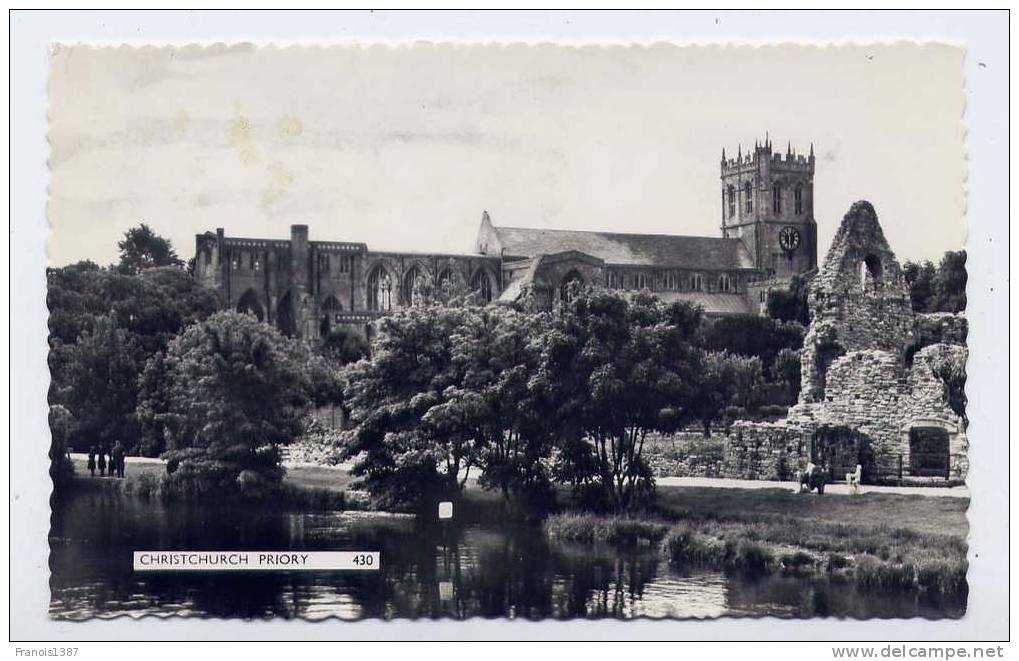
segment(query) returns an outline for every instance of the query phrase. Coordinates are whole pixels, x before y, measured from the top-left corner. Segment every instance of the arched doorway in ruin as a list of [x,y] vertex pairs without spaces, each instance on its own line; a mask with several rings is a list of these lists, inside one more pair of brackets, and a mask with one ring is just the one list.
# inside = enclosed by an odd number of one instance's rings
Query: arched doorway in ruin
[[282,297],[277,307],[276,320],[278,329],[285,335],[292,337],[296,335],[297,329],[293,301],[291,294],[289,291]]
[[862,467],[862,480],[870,481],[873,476],[875,464],[869,436],[846,425],[821,425],[814,432],[812,436],[810,457],[813,463],[826,472],[831,481],[843,481],[846,474],[855,472],[857,464]]
[[908,465],[910,475],[922,477],[941,477],[948,479],[951,475],[952,464],[951,451],[953,440],[958,434],[958,426],[947,422],[938,420],[915,420],[902,429],[909,450]]
[[253,289],[248,289],[241,297],[238,302],[237,307],[238,312],[250,314],[254,316],[260,321],[264,321],[265,317],[263,309],[257,295]]

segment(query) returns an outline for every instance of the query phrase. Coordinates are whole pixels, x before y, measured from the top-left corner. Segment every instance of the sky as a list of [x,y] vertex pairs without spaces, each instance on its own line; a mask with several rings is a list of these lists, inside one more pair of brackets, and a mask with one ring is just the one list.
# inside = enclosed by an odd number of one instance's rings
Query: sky
[[194,255],[194,235],[223,226],[228,236],[287,238],[291,224],[309,224],[311,240],[364,241],[372,249],[469,253],[484,210],[496,225],[718,236],[721,214],[719,164],[723,147],[729,157],[769,135],[776,150],[816,151],[815,210],[822,259],[842,217],[856,199],[873,202],[889,242],[900,259],[934,259],[965,244],[963,48],[905,43],[867,46],[683,46],[587,47],[434,44],[275,48],[248,44],[151,48],[54,45],[51,49],[49,92],[50,141],[49,262],[57,266],[88,258],[101,264],[117,261],[116,244],[125,231],[143,221],[170,240],[184,259]]

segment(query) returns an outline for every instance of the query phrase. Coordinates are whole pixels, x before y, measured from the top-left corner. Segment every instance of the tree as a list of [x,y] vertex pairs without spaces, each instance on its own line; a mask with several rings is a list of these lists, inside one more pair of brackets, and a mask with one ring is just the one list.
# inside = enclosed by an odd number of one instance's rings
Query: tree
[[[643,455],[643,444],[649,431],[671,432],[692,416],[688,407],[693,398],[697,351],[690,341],[693,330],[670,323],[673,319],[697,319],[680,304],[666,306],[651,295],[637,295],[630,300],[612,291],[584,289],[565,307],[548,334],[540,368],[548,399],[557,403],[557,419],[575,423],[580,434],[568,433],[562,436],[567,451],[558,453],[565,465],[559,466],[559,475],[572,473],[575,483],[588,483],[599,489],[610,507],[622,512],[648,504],[653,496],[654,481]],[[591,469],[595,474],[582,474]]]
[[788,289],[772,289],[768,291],[767,302],[767,312],[769,317],[781,321],[797,322],[804,325],[809,324],[809,310],[807,300],[807,284],[801,276],[793,276]]
[[705,353],[699,364],[697,387],[692,406],[703,427],[704,437],[710,437],[712,422],[723,418],[727,409],[740,409],[745,413],[755,409],[759,401],[763,383],[762,361],[756,357],[737,356],[723,352],[714,351]]
[[279,449],[301,433],[303,419],[313,400],[313,379],[308,367],[312,359],[306,347],[298,341],[286,338],[273,328],[245,314],[225,310],[191,326],[169,343],[165,356],[157,355],[149,362],[142,378],[144,398],[137,407],[144,426],[161,434],[167,457],[171,491],[184,495],[240,489],[241,493],[257,496],[282,477]]
[[967,256],[965,251],[948,251],[942,258],[933,282],[935,307],[934,311],[958,313],[965,311],[967,304],[966,288],[968,277],[966,269],[966,262]]
[[170,241],[158,235],[146,223],[142,223],[137,227],[129,229],[124,235],[124,239],[118,242],[118,247],[120,251],[120,260],[117,266],[118,270],[127,275],[135,275],[147,268],[163,266],[170,266],[180,268],[184,268],[184,263],[177,255]]
[[799,352],[788,348],[784,348],[778,352],[772,367],[772,380],[776,383],[783,384],[786,389],[788,400],[793,403],[797,400],[801,387],[801,364]]
[[463,410],[479,403],[472,393],[463,391],[453,364],[453,335],[466,316],[476,313],[476,308],[425,304],[401,310],[381,319],[369,358],[348,365],[343,371],[344,391],[354,426],[342,435],[341,457],[355,460],[352,472],[359,477],[358,486],[367,489],[381,506],[423,508],[437,499],[456,497],[480,458],[478,440],[470,432],[471,423]]
[[466,315],[453,334],[453,365],[458,377],[458,387],[447,391],[447,404],[429,412],[428,417],[438,417],[437,410],[447,419],[458,419],[481,440],[478,447],[482,472],[479,482],[484,488],[500,490],[508,504],[522,506],[528,510],[542,510],[554,501],[548,457],[556,437],[554,424],[549,424],[553,412],[544,397],[538,374],[542,332],[549,322],[548,314],[525,314],[501,307],[484,307]]
[[135,416],[136,384],[140,368],[137,359],[139,352],[136,340],[125,330],[117,327],[110,317],[101,315],[76,343],[56,346],[50,353],[51,373],[59,376],[51,381],[50,402],[65,407],[76,421],[73,436],[76,442],[112,446],[118,439],[131,446],[138,434],[138,424]]
[[754,315],[732,315],[704,323],[701,344],[708,351],[721,351],[736,355],[760,358],[765,374],[770,374],[777,356],[782,349],[798,350],[802,347],[805,330],[800,323],[778,321],[770,318]]
[[933,312],[949,312],[956,313],[965,311],[967,302],[966,293],[967,276],[966,265],[967,256],[965,251],[947,251],[936,268],[930,261],[916,262],[907,261],[903,268],[904,277],[909,290],[913,310],[918,313]]
[[332,330],[322,338],[322,354],[338,365],[343,365],[354,362],[367,356],[370,350],[369,344],[360,334],[344,328],[337,328]]
[[935,268],[930,261],[917,262],[907,261],[903,266],[903,275],[908,288],[913,311],[920,313],[930,311],[934,304],[934,280],[936,272]]
[[74,419],[71,413],[62,405],[49,406],[49,424],[51,432],[51,444],[49,452],[50,464],[49,474],[52,480],[54,493],[61,491],[72,480],[74,473],[73,464],[68,454],[70,450],[68,443],[73,431]]
[[[130,451],[137,451],[135,409],[138,399],[132,383],[151,356],[165,350],[167,344],[181,329],[212,314],[218,307],[216,296],[179,269],[168,267],[150,269],[136,276],[129,276],[112,269],[101,268],[90,262],[82,262],[61,268],[49,269],[47,300],[49,306],[50,350],[49,362],[51,374],[50,403],[64,405],[80,423],[75,425],[70,445],[79,446],[112,442],[111,434],[116,434]],[[111,385],[104,369],[97,368],[97,362],[107,361],[107,367],[117,374],[118,382]],[[115,396],[124,400],[97,402],[115,387]]]

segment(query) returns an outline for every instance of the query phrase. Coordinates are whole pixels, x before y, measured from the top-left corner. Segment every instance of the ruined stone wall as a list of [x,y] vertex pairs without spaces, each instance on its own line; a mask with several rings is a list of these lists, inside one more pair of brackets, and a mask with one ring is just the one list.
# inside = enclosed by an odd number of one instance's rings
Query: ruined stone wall
[[[939,428],[948,435],[950,477],[965,479],[968,467],[965,421],[949,406],[947,386],[939,373],[948,364],[956,374],[964,373],[966,354],[966,320],[962,315],[940,314],[914,316],[901,268],[886,241],[871,204],[858,201],[846,214],[823,264],[808,286],[811,320],[801,353],[802,387],[798,404],[790,409],[787,419],[776,424],[737,422],[725,448],[724,475],[748,479],[775,479],[781,474],[791,475],[811,458],[813,434],[822,426],[845,427],[865,435],[876,464],[873,469],[879,477],[910,473],[910,431],[917,428]],[[924,346],[913,355],[908,355],[918,346]],[[926,456],[938,456],[932,450]]]
[[[963,420],[947,405],[945,384],[937,374],[938,367],[949,361],[965,364],[966,347],[937,343],[916,353],[912,369],[903,368],[899,356],[880,350],[855,351],[836,359],[829,368],[824,401],[801,403],[791,409],[786,420],[778,423],[738,422],[725,449],[724,476],[745,479],[776,479],[780,459],[785,462],[789,475],[805,466],[811,455],[811,438],[819,426],[845,426],[863,433],[869,439],[878,474],[883,477],[896,476],[901,461],[903,476],[910,473],[910,430],[915,427],[937,427],[945,430],[949,438],[950,470],[952,478],[965,479],[968,472],[968,441]],[[798,438],[802,447],[793,453],[791,446]]]
[[795,472],[804,466],[809,456],[810,432],[801,427],[784,422],[762,423],[739,421],[734,424],[726,440],[722,470],[725,477],[755,480],[792,480]]
[[801,356],[801,402],[822,401],[826,385],[826,372],[834,355],[857,350],[877,349],[899,354],[909,343],[913,337],[914,317],[902,271],[883,234],[872,206],[866,202],[856,202],[846,215],[834,239],[824,264],[809,284],[808,298],[811,320]]

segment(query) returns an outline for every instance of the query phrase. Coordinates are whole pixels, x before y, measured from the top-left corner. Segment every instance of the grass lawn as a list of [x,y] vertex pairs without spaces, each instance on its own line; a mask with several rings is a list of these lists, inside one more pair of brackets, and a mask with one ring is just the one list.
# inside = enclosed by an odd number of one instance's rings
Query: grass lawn
[[751,520],[790,518],[806,523],[825,524],[837,523],[856,526],[898,528],[918,533],[947,534],[965,539],[968,533],[967,511],[969,498],[943,498],[914,495],[867,493],[855,496],[835,495],[798,494],[786,489],[749,490],[733,488],[693,487],[661,487],[657,488],[659,507],[691,518]]

